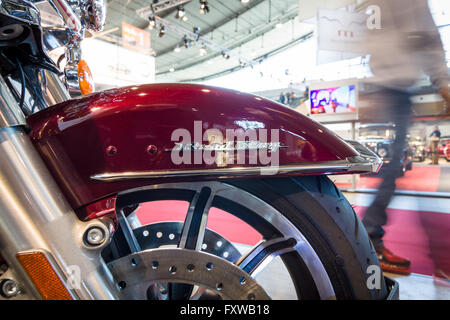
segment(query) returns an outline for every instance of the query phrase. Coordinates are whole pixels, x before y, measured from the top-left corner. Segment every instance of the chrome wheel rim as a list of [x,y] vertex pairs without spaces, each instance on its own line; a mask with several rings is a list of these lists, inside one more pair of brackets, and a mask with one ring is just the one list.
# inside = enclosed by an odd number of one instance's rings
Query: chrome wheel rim
[[[216,182],[187,182],[154,185],[128,190],[119,194],[118,199],[140,192],[150,192],[158,190],[174,191],[179,190],[189,190],[194,194],[189,207],[180,237],[178,249],[191,250],[201,252],[205,236],[209,232],[206,226],[209,209],[216,198],[225,199],[248,209],[262,221],[269,224],[279,231],[280,236],[262,241],[251,249],[247,254],[234,263],[253,279],[267,264],[273,258],[287,253],[294,252],[302,259],[314,281],[320,299],[335,299],[335,293],[330,279],[317,253],[302,233],[284,216],[276,209],[261,199],[248,192],[226,183],[214,181]],[[201,217],[196,223],[192,222],[194,213],[200,197],[203,204],[202,213],[196,215]],[[134,230],[142,227],[137,223],[136,214],[132,212],[127,219]],[[193,242],[189,235],[192,227],[197,234]],[[257,256],[261,257],[261,252],[264,252],[263,259],[255,260]],[[191,226],[195,224],[195,229]]]

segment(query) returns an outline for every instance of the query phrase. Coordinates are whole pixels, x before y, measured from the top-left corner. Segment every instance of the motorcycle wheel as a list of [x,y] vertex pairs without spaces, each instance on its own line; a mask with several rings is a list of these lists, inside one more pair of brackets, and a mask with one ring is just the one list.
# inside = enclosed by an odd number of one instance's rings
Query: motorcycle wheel
[[[352,207],[337,187],[325,176],[311,176],[307,177],[236,180],[205,182],[185,182],[155,185],[127,191],[119,195],[116,204],[117,208],[136,208],[139,203],[162,200],[184,200],[190,203],[184,222],[176,224],[169,222],[144,226],[134,223],[136,210],[127,217],[133,235],[143,250],[156,250],[172,245],[185,250],[169,252],[171,267],[184,265],[192,268],[203,259],[202,252],[218,256],[230,268],[240,267],[252,279],[263,269],[271,258],[279,257],[287,271],[298,299],[384,299],[388,295],[382,272],[378,286],[369,289],[368,279],[371,274],[368,270],[369,266],[380,268],[376,253],[361,222]],[[217,208],[233,215],[249,225],[262,235],[262,240],[247,252],[241,255],[232,243],[220,235],[206,228],[206,221],[210,207]],[[220,298],[228,284],[235,281],[216,273],[214,283],[220,283],[220,287],[213,288],[202,282],[206,275],[171,283],[165,278],[164,282],[159,282],[159,289],[164,288],[164,294],[137,295],[129,285],[127,298],[148,299],[194,299],[193,286],[200,287],[204,285],[209,289],[201,291],[200,299]],[[124,249],[124,236],[115,236],[109,247],[104,251],[103,256],[113,272],[123,267],[121,275],[131,274],[133,269],[118,263],[131,253]],[[169,234],[164,229],[171,225],[170,238],[161,243],[164,234]],[[221,242],[221,250],[210,241]],[[224,253],[224,247],[228,248],[228,257]],[[267,293],[271,288],[263,288]],[[145,281],[139,277],[140,284]]]

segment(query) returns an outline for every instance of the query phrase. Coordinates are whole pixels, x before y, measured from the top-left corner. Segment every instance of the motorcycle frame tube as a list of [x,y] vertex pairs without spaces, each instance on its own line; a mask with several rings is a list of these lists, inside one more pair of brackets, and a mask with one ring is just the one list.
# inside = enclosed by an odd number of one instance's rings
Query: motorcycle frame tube
[[111,228],[109,221],[103,222],[95,220],[86,223],[79,220],[60,190],[25,132],[25,127],[20,125],[20,116],[14,116],[18,107],[2,78],[0,76],[0,117],[1,121],[0,138],[0,188],[2,195],[0,199],[0,253],[17,275],[26,291],[27,295],[37,299],[41,298],[37,290],[33,286],[28,276],[16,258],[17,253],[33,250],[39,250],[45,252],[49,256],[56,273],[60,275],[62,281],[67,280],[70,275],[68,271],[71,266],[77,266],[80,271],[80,286],[69,290],[74,299],[118,299],[117,290],[113,283],[112,276],[100,255],[101,249],[107,245],[108,241],[95,249],[86,247],[83,240],[84,232],[94,225],[101,227],[108,232]]

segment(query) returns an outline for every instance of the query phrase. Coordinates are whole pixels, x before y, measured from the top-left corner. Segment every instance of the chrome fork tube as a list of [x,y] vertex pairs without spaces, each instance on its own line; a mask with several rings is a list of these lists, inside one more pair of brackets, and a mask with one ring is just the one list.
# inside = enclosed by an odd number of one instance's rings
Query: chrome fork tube
[[[0,124],[0,252],[22,282],[28,294],[36,298],[41,298],[16,258],[18,252],[33,250],[43,250],[51,254],[62,280],[73,279],[71,271],[75,266],[79,272],[79,282],[74,286],[69,291],[75,299],[114,299],[118,298],[118,292],[113,282],[112,277],[100,254],[101,248],[92,249],[84,245],[83,236],[86,230],[93,226],[102,225],[104,230],[109,228],[108,223],[96,220],[88,222],[83,222],[79,220],[61,192],[21,125],[7,126]],[[5,107],[1,105],[5,100],[0,99],[0,112]]]
[[45,83],[46,83],[44,91],[45,92],[43,97],[48,107],[71,99],[70,95],[67,89],[63,83],[56,74],[50,71],[45,71]]
[[19,106],[15,100],[9,88],[1,75],[0,77],[0,128],[12,126],[22,125],[26,123],[24,115]]

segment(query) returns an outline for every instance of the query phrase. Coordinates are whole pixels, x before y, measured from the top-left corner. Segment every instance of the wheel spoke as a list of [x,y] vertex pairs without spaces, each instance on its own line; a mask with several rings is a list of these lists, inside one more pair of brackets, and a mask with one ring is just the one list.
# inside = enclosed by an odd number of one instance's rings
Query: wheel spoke
[[[191,202],[183,225],[180,242],[178,247],[185,249],[197,250],[200,251],[203,243],[209,211],[214,195],[210,187],[205,187],[195,194]],[[190,298],[193,291],[193,287],[192,285],[177,283],[169,283],[168,287],[169,291],[169,300],[186,300]]]
[[196,193],[192,200],[184,222],[179,247],[181,248],[195,250],[200,250],[203,242],[209,211],[214,195],[213,191],[208,187],[203,187],[199,193]]
[[236,263],[238,266],[253,277],[255,277],[259,272],[263,270],[266,265],[275,257],[284,253],[291,251],[296,244],[296,240],[292,238],[277,238],[261,242],[254,247],[246,254],[239,259]]
[[139,244],[134,234],[126,217],[125,216],[124,211],[125,210],[121,209],[116,212],[116,213],[118,221],[126,241],[132,253],[138,252],[141,251],[140,245]]

